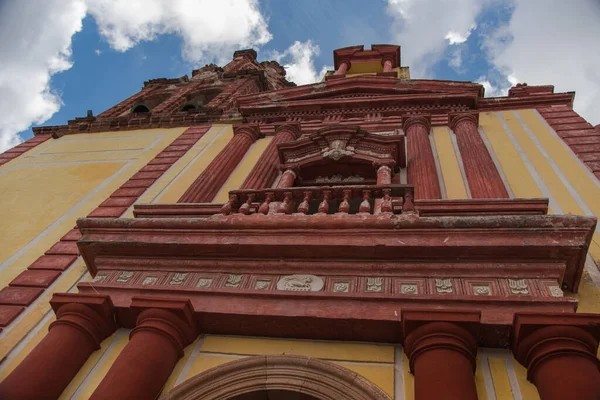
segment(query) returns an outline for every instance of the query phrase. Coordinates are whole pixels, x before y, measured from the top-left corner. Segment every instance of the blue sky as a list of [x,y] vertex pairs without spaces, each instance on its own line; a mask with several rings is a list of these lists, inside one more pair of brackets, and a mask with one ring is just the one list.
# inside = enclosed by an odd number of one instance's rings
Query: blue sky
[[596,105],[600,99],[600,53],[595,42],[600,36],[600,3],[593,0],[576,0],[569,5],[553,0],[399,0],[345,1],[221,0],[218,4],[209,0],[54,0],[38,1],[37,8],[15,0],[0,4],[0,52],[6,56],[0,63],[0,150],[32,136],[31,125],[61,125],[91,109],[97,114],[137,92],[146,80],[159,77],[177,77],[209,62],[223,63],[238,48],[255,47],[261,60],[276,59],[288,67],[288,76],[301,85],[319,80],[325,66],[331,68],[333,49],[357,44],[392,43],[402,45],[402,64],[410,66],[413,78],[478,81],[484,85],[488,95],[504,95],[509,87],[516,82],[535,84],[555,84],[558,91],[578,90],[576,109],[593,123],[600,123]]

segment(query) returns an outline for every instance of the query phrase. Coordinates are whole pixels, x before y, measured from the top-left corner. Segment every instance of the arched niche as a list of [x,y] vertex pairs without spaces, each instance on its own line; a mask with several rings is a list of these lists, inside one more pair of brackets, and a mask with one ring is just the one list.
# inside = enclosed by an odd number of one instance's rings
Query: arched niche
[[133,108],[131,112],[134,113],[146,113],[150,112],[150,111],[149,107],[144,104],[139,104],[134,107]]
[[253,400],[276,398],[272,396],[282,396],[287,399],[300,400],[391,400],[381,389],[358,374],[336,364],[313,358],[297,356],[266,355],[245,358],[218,366],[196,376],[176,387],[161,399],[166,400]]

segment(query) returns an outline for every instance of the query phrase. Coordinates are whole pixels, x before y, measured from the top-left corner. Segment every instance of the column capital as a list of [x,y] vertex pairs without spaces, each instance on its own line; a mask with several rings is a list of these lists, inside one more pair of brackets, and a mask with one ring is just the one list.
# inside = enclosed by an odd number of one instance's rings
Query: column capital
[[410,361],[410,367],[412,372],[416,358],[428,350],[443,348],[461,353],[469,359],[474,371],[476,366],[476,355],[480,329],[480,312],[470,312],[430,310],[402,311],[402,329],[404,341],[404,349]]
[[600,362],[596,357],[600,339],[600,314],[565,314],[561,313],[553,314],[539,314],[519,313],[514,316],[512,346],[515,357],[519,362],[528,368],[528,379],[536,373],[536,369],[547,359],[555,356],[568,354],[581,356],[592,360],[600,366]]
[[454,113],[448,114],[448,125],[453,131],[461,123],[466,122],[473,123],[477,128],[479,121],[479,111],[470,111],[468,112]]
[[287,132],[291,134],[293,138],[293,140],[297,140],[301,135],[301,125],[298,123],[284,123],[286,124],[281,124],[276,127],[275,131],[275,135],[276,137],[279,132]]
[[71,293],[55,293],[50,301],[51,306],[57,316],[57,320],[50,325],[50,329],[57,326],[64,325],[68,325],[81,331],[92,341],[94,348],[99,349],[102,341],[113,333],[117,327],[114,316],[115,308],[109,296],[103,295]]
[[431,125],[431,115],[407,115],[402,117],[402,127],[406,136],[408,130],[411,126],[418,125],[422,126],[429,132]]
[[260,135],[261,135],[260,130],[258,124],[239,124],[233,126],[233,130],[234,136],[241,135],[247,136],[252,142],[254,142],[259,139]]
[[137,316],[136,322],[136,326],[132,331],[130,335],[130,340],[138,333],[144,331],[153,331],[167,337],[174,347],[180,358],[183,354],[183,351],[186,346],[193,342],[198,335],[191,302],[187,300],[153,297],[133,297],[130,307]]

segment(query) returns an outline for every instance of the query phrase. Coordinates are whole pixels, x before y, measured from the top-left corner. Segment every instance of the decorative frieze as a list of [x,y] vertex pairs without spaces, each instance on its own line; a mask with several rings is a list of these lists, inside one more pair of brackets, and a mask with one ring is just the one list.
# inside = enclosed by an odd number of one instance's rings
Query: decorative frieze
[[452,279],[448,278],[436,278],[435,281],[435,287],[436,293],[448,294],[452,294],[453,290]]
[[121,283],[127,283],[133,276],[134,272],[130,271],[121,271],[116,280],[116,282]]
[[288,291],[319,291],[323,289],[324,283],[322,279],[314,275],[288,275],[290,276],[285,276],[280,279],[277,284],[277,290]]
[[382,292],[383,290],[383,278],[381,277],[367,277],[366,280],[366,291],[369,292]]
[[525,279],[508,279],[508,280],[510,291],[513,294],[525,295],[529,294],[529,290],[528,285]]

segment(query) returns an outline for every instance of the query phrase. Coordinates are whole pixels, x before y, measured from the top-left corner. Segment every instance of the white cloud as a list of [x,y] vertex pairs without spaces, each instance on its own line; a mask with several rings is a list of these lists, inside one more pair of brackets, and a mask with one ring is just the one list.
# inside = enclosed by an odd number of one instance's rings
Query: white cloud
[[100,49],[96,49],[95,52],[96,55],[101,55],[101,53],[102,53]]
[[575,110],[594,125],[600,123],[600,114],[598,106],[600,101],[600,54],[598,43],[600,36],[600,4],[594,0],[582,0],[575,2],[566,2],[558,0],[518,0],[509,24],[500,27],[487,37],[486,46],[490,59],[498,72],[515,83],[519,81],[534,85],[554,84],[556,92],[576,91]]
[[328,70],[334,68],[331,66],[323,66],[318,74],[314,65],[314,58],[320,54],[320,49],[318,45],[313,44],[310,39],[305,42],[295,41],[291,46],[282,53],[275,52],[271,57],[282,64],[286,70],[286,78],[294,82],[299,85],[314,83],[320,81]]
[[119,51],[126,51],[140,42],[153,40],[159,35],[168,33],[180,36],[183,41],[183,55],[187,60],[198,64],[209,59],[221,61],[230,57],[233,50],[243,47],[253,47],[262,45],[270,41],[272,36],[268,30],[267,22],[260,12],[257,0],[125,0],[87,0],[90,14],[95,18],[102,36],[104,36],[112,48]]
[[[38,0],[0,3],[0,132],[0,152],[23,141],[17,134],[33,124],[42,124],[61,108],[62,103],[59,94],[50,87],[51,76],[71,68],[71,37],[82,29],[82,21],[87,12],[94,17],[101,33],[113,49],[124,52],[141,41],[153,40],[162,34],[176,34],[183,40],[182,54],[187,60],[197,64],[215,61],[222,63],[230,58],[234,49],[260,46],[272,39],[265,19],[260,12],[257,0]],[[96,55],[101,55],[101,50],[95,50]]]
[[467,40],[472,30],[476,27],[475,19],[480,12],[491,0],[458,0],[454,1],[434,0],[429,1],[419,0],[387,0],[387,12],[394,19],[393,30],[393,42],[403,44],[402,52],[403,64],[411,67],[411,75],[415,78],[431,77],[431,68],[442,56],[448,45],[463,43]]
[[62,105],[60,96],[50,88],[50,79],[52,75],[71,68],[71,37],[82,28],[82,20],[87,10],[83,1],[41,0],[34,3],[21,1],[3,4],[0,8],[0,54],[2,54],[0,64],[0,152],[16,145],[23,140],[17,133],[26,129],[33,123],[39,124],[49,119]]

